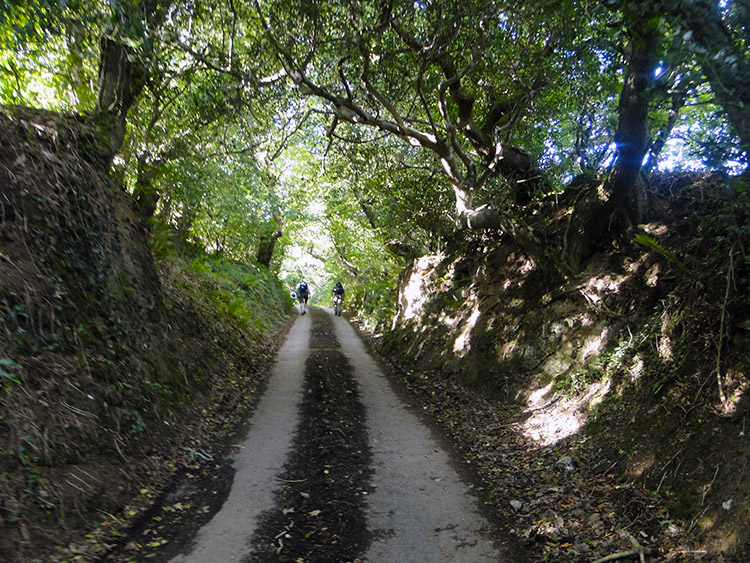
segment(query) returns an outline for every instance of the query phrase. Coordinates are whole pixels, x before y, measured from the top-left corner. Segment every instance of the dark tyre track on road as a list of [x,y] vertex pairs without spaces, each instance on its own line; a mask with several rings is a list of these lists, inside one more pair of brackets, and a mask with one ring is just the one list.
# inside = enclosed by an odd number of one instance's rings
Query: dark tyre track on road
[[248,561],[255,562],[334,561],[351,561],[363,552],[368,543],[364,498],[372,471],[370,467],[370,452],[365,424],[365,410],[352,377],[352,370],[333,332],[333,319],[324,313],[312,309],[312,331],[310,341],[310,354],[306,362],[300,425],[293,444],[292,454],[279,481],[281,486],[276,495],[276,508],[264,515],[252,541],[253,552]]

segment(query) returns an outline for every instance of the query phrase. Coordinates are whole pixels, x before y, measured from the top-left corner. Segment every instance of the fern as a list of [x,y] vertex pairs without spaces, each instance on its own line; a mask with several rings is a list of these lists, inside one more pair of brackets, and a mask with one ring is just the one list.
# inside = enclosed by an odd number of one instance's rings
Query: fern
[[637,233],[634,238],[634,241],[648,248],[666,258],[681,269],[684,269],[684,264],[674,253],[665,248],[654,239],[642,233]]

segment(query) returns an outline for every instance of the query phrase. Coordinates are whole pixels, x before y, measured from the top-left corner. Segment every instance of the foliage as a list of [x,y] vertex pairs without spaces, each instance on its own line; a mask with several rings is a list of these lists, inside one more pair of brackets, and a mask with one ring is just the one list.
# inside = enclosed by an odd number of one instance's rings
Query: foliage
[[[96,509],[111,511],[124,526],[133,523],[127,509],[119,510],[139,483],[158,484],[160,469],[149,452],[158,451],[164,459],[176,460],[183,444],[193,445],[206,434],[197,431],[202,408],[214,412],[218,403],[227,410],[220,424],[243,417],[246,398],[252,396],[263,377],[256,371],[264,358],[269,335],[287,318],[290,305],[277,280],[268,270],[202,254],[193,267],[179,256],[171,225],[152,220],[152,241],[160,270],[156,270],[141,220],[135,214],[132,200],[102,167],[86,159],[87,122],[76,117],[15,107],[0,113],[0,169],[3,175],[0,211],[0,335],[0,414],[4,422],[0,440],[1,503],[13,517],[0,519],[0,560],[49,558],[28,553],[50,548],[51,538],[66,546],[73,529],[78,534],[95,519]],[[79,488],[65,485],[75,467],[87,467]],[[65,517],[71,507],[81,516],[71,520]]]
[[206,279],[215,289],[209,293],[209,297],[216,305],[220,317],[233,320],[240,328],[249,330],[256,334],[267,331],[289,314],[289,299],[277,278],[263,267],[231,260],[218,255],[204,255],[194,260],[191,267]]
[[668,259],[671,262],[681,268],[685,268],[681,260],[671,251],[665,248],[654,239],[642,233],[637,233],[634,237],[634,241],[654,251]]
[[103,22],[103,5],[96,0],[76,0],[64,3],[51,0],[8,0],[0,4],[0,104],[21,104],[52,109],[81,110],[92,106],[95,102],[96,88],[96,67],[98,56],[98,34]]
[[0,377],[4,377],[7,382],[11,382],[15,383],[20,384],[21,382],[16,375],[2,368],[19,368],[21,367],[18,363],[6,358],[2,358],[4,359],[0,359],[0,368]]
[[[175,242],[186,240],[243,261],[255,255],[260,239],[281,230],[272,267],[278,269],[307,221],[317,222],[323,209],[306,207],[320,180],[349,192],[350,204],[325,211],[348,215],[341,220],[358,222],[400,260],[440,250],[457,237],[456,224],[465,206],[476,220],[499,216],[502,228],[525,244],[516,203],[561,191],[574,176],[606,179],[618,150],[614,141],[622,108],[619,98],[637,41],[633,38],[647,28],[659,31],[658,68],[648,99],[649,166],[729,167],[736,172],[746,164],[738,112],[726,108],[728,94],[704,82],[706,53],[740,46],[745,15],[733,2],[720,13],[731,44],[712,43],[691,27],[700,11],[714,17],[708,3],[695,2],[686,7],[663,1],[644,16],[622,1],[596,5],[570,0],[526,5],[502,2],[359,3],[356,7],[282,0],[238,5],[209,0],[190,3],[156,2],[167,15],[152,29],[132,11],[146,2],[108,5],[98,0],[11,2],[0,21],[0,58],[7,71],[0,80],[1,101],[80,110],[94,107],[99,35],[104,31],[131,47],[149,74],[144,91],[129,115],[130,133],[115,166],[147,217],[155,212],[175,229]],[[735,83],[729,63],[721,63],[717,80],[731,88]],[[738,53],[739,70],[747,57]]]

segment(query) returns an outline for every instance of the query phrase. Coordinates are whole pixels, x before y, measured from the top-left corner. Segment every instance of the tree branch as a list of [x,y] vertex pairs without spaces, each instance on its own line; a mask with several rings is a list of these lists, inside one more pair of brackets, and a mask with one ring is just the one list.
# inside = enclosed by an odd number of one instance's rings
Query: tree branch
[[456,134],[456,128],[450,118],[447,107],[445,94],[447,89],[458,85],[460,81],[475,65],[472,59],[462,71],[453,75],[442,82],[439,87],[439,109],[449,135],[450,142],[454,152],[459,156],[467,171],[467,175],[472,181],[476,180],[476,165],[468,156],[458,142]]
[[363,51],[364,66],[362,76],[363,81],[366,87],[376,100],[383,105],[399,126],[405,132],[407,129],[401,116],[393,104],[392,104],[384,97],[370,80],[369,75],[369,69],[370,63],[368,53]]
[[[308,110],[296,124],[294,128],[291,132],[284,136],[271,157],[267,159],[269,162],[273,162],[281,154],[295,134],[302,128],[302,126],[307,120],[312,112],[311,110]],[[287,125],[291,122],[291,118],[287,121]],[[286,130],[286,126],[281,129]]]
[[433,116],[422,87],[424,72],[426,70],[427,62],[423,60],[416,83],[418,96],[422,104],[424,110],[428,118],[429,124],[433,134],[437,135],[437,128]]

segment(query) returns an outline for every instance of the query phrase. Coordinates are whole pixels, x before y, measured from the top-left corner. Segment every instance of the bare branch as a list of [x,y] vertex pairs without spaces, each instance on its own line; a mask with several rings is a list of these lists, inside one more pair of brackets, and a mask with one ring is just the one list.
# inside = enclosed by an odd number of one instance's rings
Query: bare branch
[[366,87],[376,100],[382,104],[400,127],[405,131],[407,129],[401,116],[393,104],[392,104],[384,97],[370,80],[369,77],[369,68],[370,64],[369,57],[367,52],[363,52],[364,62],[364,69],[362,75],[363,83],[364,81]]
[[437,130],[432,113],[426,98],[422,87],[423,83],[424,72],[427,66],[427,61],[424,61],[420,69],[416,84],[418,95],[429,121],[429,124],[433,134],[437,134]]
[[[301,129],[303,125],[308,119],[312,112],[309,109],[295,125],[293,130],[285,136],[284,136],[271,157],[267,159],[269,162],[273,162],[280,155],[297,132]],[[291,117],[287,122],[287,126],[292,121]],[[282,130],[286,130],[285,126]]]
[[344,62],[349,59],[349,56],[340,58],[338,66],[340,79],[343,85],[347,94],[347,98],[351,101],[352,99],[352,95],[351,91],[349,87],[348,81],[344,72],[343,65]]
[[362,145],[372,143],[374,143],[390,136],[390,133],[385,132],[378,136],[372,138],[366,139],[356,139],[347,137],[334,133],[333,132],[332,137],[340,141],[342,141],[348,144],[358,144]]

